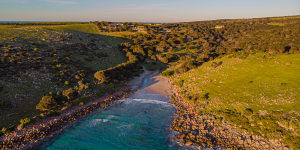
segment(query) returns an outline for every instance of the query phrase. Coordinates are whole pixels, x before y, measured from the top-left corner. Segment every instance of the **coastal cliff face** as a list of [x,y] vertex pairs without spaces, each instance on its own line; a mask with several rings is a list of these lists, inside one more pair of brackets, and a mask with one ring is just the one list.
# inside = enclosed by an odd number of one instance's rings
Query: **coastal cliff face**
[[179,133],[175,136],[175,140],[182,146],[186,146],[193,147],[197,149],[212,148],[239,149],[272,149],[276,150],[281,149],[290,149],[282,143],[278,141],[267,140],[260,136],[250,134],[245,132],[221,119],[217,119],[217,116],[197,112],[194,104],[184,99],[180,92],[179,88],[175,86],[172,86],[173,93],[171,97],[171,103],[175,105],[176,109],[176,115],[174,120],[172,124],[172,130],[176,131]]

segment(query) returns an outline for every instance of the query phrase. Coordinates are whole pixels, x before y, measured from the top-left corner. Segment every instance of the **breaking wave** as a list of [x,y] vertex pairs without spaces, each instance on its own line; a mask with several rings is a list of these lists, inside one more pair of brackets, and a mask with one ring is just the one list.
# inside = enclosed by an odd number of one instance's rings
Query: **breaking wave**
[[145,104],[153,104],[166,105],[170,105],[170,103],[162,101],[149,99],[127,99],[119,101],[125,104],[135,103],[137,102]]

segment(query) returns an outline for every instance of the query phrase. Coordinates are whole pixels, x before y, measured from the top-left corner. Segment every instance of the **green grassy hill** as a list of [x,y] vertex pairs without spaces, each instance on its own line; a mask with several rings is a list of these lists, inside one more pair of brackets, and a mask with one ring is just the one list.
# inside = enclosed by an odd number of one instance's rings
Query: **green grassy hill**
[[270,139],[281,139],[284,143],[296,148],[300,148],[300,121],[300,54],[291,54],[271,55],[263,53],[250,55],[246,58],[242,58],[238,55],[229,55],[204,64],[203,66],[185,73],[171,77],[173,82],[181,88],[186,100],[196,104],[196,109],[199,114],[209,113],[230,122],[241,129],[257,135],[261,135]]

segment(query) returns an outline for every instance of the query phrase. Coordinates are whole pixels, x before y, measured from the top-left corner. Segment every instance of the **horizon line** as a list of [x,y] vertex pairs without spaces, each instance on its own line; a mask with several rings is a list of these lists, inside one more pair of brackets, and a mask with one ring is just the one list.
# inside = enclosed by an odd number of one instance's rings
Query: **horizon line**
[[300,16],[300,14],[296,14],[298,15],[278,16],[274,16],[258,17],[254,17],[236,18],[229,18],[211,19],[196,20],[192,21],[178,21],[174,22],[170,21],[161,22],[151,21],[117,21],[99,20],[92,20],[88,21],[78,20],[77,21],[75,20],[69,21],[71,20],[59,20],[61,21],[55,20],[0,20],[0,24],[2,22],[24,22],[28,23],[33,22],[83,22],[81,23],[88,22],[97,22],[95,21],[102,22],[100,21],[109,22],[125,22],[142,23],[181,23],[194,22],[209,21],[226,20],[231,20],[248,19],[255,19],[272,18],[285,17]]

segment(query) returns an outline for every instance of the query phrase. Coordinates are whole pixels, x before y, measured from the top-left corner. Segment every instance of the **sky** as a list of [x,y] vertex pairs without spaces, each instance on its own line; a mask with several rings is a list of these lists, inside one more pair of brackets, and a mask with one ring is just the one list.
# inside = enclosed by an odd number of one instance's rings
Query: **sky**
[[0,0],[0,21],[113,21],[144,22],[172,22],[195,21],[207,20],[224,19],[247,18],[267,17],[278,16],[300,15],[300,0]]

